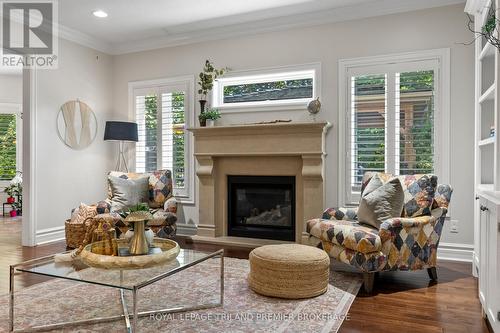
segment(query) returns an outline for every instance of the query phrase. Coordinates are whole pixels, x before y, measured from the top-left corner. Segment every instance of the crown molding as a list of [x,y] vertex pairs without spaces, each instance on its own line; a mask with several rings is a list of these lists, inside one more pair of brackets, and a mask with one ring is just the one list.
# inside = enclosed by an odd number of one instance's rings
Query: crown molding
[[203,23],[209,23],[209,21],[174,27],[171,34],[161,37],[116,44],[111,44],[67,27],[60,26],[60,37],[111,55],[117,55],[151,50],[236,37],[291,29],[366,18],[393,14],[425,9],[465,3],[465,0],[380,0],[380,1],[313,12],[253,21],[210,28],[206,28]]
[[60,24],[58,25],[59,31],[59,38],[60,38],[82,45],[99,51],[108,54],[114,54],[114,51],[112,45],[102,40],[84,33],[68,27]]

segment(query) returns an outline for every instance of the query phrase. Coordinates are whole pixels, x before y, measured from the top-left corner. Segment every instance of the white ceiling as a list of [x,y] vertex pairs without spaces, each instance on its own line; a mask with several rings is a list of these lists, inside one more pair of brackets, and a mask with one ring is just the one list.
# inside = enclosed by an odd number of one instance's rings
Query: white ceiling
[[[253,33],[284,29],[292,27],[311,25],[421,9],[465,2],[464,0],[140,0],[59,0],[59,11],[60,36],[111,54],[117,54],[191,43],[200,41]],[[95,18],[91,13],[97,9],[105,10],[109,15],[106,19]]]

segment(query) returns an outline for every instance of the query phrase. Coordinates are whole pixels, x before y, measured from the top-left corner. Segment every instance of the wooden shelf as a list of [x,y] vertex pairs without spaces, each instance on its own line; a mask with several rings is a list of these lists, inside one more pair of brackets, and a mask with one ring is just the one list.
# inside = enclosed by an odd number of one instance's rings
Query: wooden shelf
[[496,84],[494,82],[480,97],[478,102],[481,103],[482,103],[488,100],[493,100],[495,95],[494,93],[495,93]]
[[494,144],[495,140],[495,137],[489,137],[489,138],[481,140],[478,143],[478,145],[481,147],[489,145]]
[[483,48],[480,54],[479,59],[482,60],[495,55],[496,48],[490,43],[488,42]]

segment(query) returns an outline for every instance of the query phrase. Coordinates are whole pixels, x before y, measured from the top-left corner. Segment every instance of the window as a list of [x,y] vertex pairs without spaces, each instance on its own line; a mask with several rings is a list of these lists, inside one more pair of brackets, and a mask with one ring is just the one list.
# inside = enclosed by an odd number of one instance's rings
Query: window
[[133,107],[138,128],[139,140],[136,145],[135,156],[135,172],[147,172],[162,169],[167,169],[172,171],[174,195],[187,198],[191,197],[190,179],[189,168],[191,161],[189,151],[189,136],[185,129],[189,123],[189,116],[192,105],[191,99],[193,86],[193,79],[174,81],[176,80],[152,81],[132,84]]
[[18,153],[17,144],[17,121],[18,115],[12,114],[0,113],[0,181],[9,181],[15,176],[18,169],[17,157]]
[[385,172],[393,174],[410,174],[431,173],[442,174],[443,168],[440,162],[443,158],[440,153],[446,154],[444,145],[447,140],[442,138],[448,131],[437,124],[445,125],[440,118],[440,112],[442,108],[441,68],[442,62],[438,59],[417,59],[399,60],[397,57],[373,64],[365,58],[366,64],[358,64],[344,68],[345,78],[344,88],[346,99],[344,120],[345,126],[345,141],[346,145],[344,197],[348,204],[358,201],[364,173],[370,171]]
[[224,77],[220,78],[214,83],[213,96],[213,103],[214,107],[223,108],[245,108],[252,107],[300,105],[305,106],[312,99],[318,97],[319,89],[319,65],[311,65],[295,66],[270,70],[238,72],[228,72]]

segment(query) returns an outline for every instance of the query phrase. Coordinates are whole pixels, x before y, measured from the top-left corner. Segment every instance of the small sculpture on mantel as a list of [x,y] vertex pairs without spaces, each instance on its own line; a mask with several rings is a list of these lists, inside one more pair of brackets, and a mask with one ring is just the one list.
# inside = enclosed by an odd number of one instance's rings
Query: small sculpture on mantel
[[307,107],[308,111],[311,115],[313,119],[314,123],[316,120],[316,114],[320,112],[321,106],[321,102],[319,101],[319,97],[315,99],[311,101],[310,101]]

